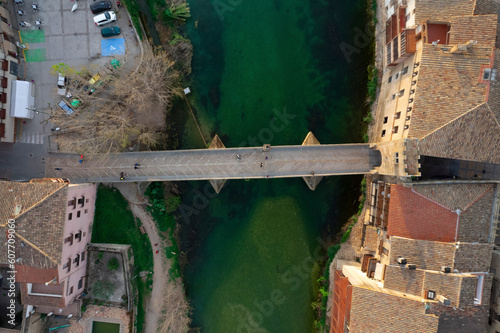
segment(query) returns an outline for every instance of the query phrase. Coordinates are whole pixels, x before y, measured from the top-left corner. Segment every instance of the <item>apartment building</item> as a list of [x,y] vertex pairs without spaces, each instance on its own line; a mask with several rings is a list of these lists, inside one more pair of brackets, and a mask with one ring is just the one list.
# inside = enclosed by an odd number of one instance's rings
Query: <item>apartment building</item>
[[33,109],[34,91],[32,82],[18,81],[20,74],[20,66],[19,55],[22,46],[19,42],[19,34],[16,28],[17,24],[12,18],[12,14],[3,3],[0,7],[0,34],[1,38],[0,47],[0,61],[1,65],[0,72],[0,142],[6,142],[13,143],[15,139],[16,118],[32,118],[29,108]]
[[360,263],[339,260],[333,270],[333,288],[331,322],[331,332],[487,332],[492,322],[490,315],[490,302],[497,302],[497,297],[490,298],[492,285],[498,287],[496,272],[490,269],[492,262],[500,258],[494,249],[499,213],[498,184],[486,184],[408,185],[406,186],[377,182],[372,185],[370,216],[366,223]]
[[[6,223],[11,219],[15,221],[15,258],[16,282],[20,283],[22,302],[28,315],[35,312],[42,313],[52,313],[60,315],[80,315],[80,304],[77,297],[82,294],[85,283],[87,254],[85,246],[90,243],[96,196],[96,184],[71,184],[61,179],[37,179],[28,183],[10,182],[0,182],[0,226],[3,244],[7,231]],[[7,253],[3,250],[0,262],[5,263]]]
[[[458,0],[445,1],[429,0],[413,0],[409,1],[386,1],[387,14],[384,65],[381,90],[374,129],[374,140],[377,149],[387,150],[385,156],[391,156],[379,170],[379,174],[394,175],[400,177],[421,176],[423,160],[434,162],[443,159],[452,159],[456,161],[483,163],[490,169],[500,163],[500,128],[499,87],[497,76],[500,58],[496,41],[497,34],[498,4],[487,0],[480,1]],[[493,171],[491,176],[481,175],[484,168],[470,175],[465,171],[461,178],[499,178],[498,172]]]

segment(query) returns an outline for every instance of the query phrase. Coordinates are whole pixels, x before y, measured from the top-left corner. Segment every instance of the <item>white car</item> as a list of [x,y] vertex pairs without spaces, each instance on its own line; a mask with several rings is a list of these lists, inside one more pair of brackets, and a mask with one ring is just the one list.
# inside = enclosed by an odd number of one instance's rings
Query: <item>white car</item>
[[115,21],[116,21],[116,14],[112,11],[107,11],[95,16],[94,17],[93,19],[96,25],[99,26]]

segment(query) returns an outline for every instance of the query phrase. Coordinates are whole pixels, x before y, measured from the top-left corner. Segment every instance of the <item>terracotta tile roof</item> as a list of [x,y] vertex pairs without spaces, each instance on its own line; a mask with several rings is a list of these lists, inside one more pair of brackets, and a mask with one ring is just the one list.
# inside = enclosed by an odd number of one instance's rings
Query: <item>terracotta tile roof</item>
[[37,268],[52,268],[61,261],[64,228],[66,215],[67,197],[67,183],[28,183],[0,182],[0,221],[4,223],[10,218],[14,218],[16,222],[16,258],[22,258],[20,264]]
[[386,267],[384,284],[384,288],[393,290],[422,297],[427,289],[435,291],[437,295],[441,295],[450,300],[452,306],[464,308],[474,306],[475,290],[477,282],[477,277],[470,274],[456,274],[450,273],[446,274],[439,272],[429,271],[417,269],[412,271],[403,266],[399,266],[392,265]]
[[458,214],[450,209],[433,201],[409,188],[399,185],[391,185],[391,199],[389,208],[388,227],[388,235],[415,239],[446,242],[454,242],[455,240]]
[[474,11],[475,1],[467,0],[415,0],[415,23],[419,24],[423,21],[427,20],[438,21],[446,21],[455,16],[472,15]]
[[487,192],[494,190],[494,185],[488,184],[441,184],[419,185],[417,184],[412,187],[414,191],[452,210],[456,210],[458,209],[464,211]]
[[460,16],[451,18],[450,32],[448,44],[452,45],[457,44],[463,44],[471,40],[477,41],[477,45],[480,46],[495,47],[495,42],[497,30],[497,14],[493,15],[471,16]]
[[26,283],[20,283],[21,295],[21,299],[23,304],[28,304],[36,306],[38,305],[45,306],[61,308],[65,308],[65,297],[54,297],[42,296],[28,295],[27,287]]
[[420,154],[438,157],[500,164],[500,126],[494,114],[488,105],[484,103],[435,130],[426,135],[421,139],[419,144]]
[[36,283],[43,284],[52,280],[56,277],[58,277],[58,272],[56,264],[50,269],[46,269],[36,268],[24,265],[16,265],[16,282]]
[[14,182],[0,181],[0,225],[5,225],[9,219],[18,217],[19,216],[39,203],[67,184],[61,183],[26,183]]
[[439,323],[437,317],[425,314],[424,309],[426,305],[421,302],[361,287],[354,286],[352,292],[352,298],[350,318],[350,332],[357,332],[383,333],[392,332],[413,332],[428,333],[437,332]]
[[393,236],[390,237],[391,246],[389,256],[389,264],[397,264],[397,259],[400,257],[406,258],[409,264],[415,264],[420,269],[440,271],[443,266],[452,267],[456,247],[453,243],[449,243],[411,239]]
[[[7,249],[7,242],[6,244],[7,239],[6,237],[7,229],[4,227],[0,226],[0,248],[5,249]],[[6,264],[8,261],[8,251],[3,250],[1,251],[0,252],[0,264]]]
[[[482,65],[490,65],[490,58],[492,54],[492,47],[473,46],[470,50],[463,53],[450,53],[450,46],[442,45],[434,46],[430,44],[424,44],[418,74],[417,86],[414,99],[411,121],[408,134],[408,138],[421,138],[474,108],[486,101],[487,84],[478,82]],[[444,47],[448,51],[443,51]]]
[[476,0],[476,2],[474,10],[474,15],[478,15],[495,14],[498,12],[498,3],[495,2],[495,0]]

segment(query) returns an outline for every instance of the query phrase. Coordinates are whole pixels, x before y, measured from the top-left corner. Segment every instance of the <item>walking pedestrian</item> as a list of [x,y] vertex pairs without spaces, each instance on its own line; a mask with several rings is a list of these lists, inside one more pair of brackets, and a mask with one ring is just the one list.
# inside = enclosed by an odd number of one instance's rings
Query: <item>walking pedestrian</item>
[[241,159],[241,155],[239,154],[236,155],[236,156],[239,161]]
[[125,178],[124,177],[124,173],[123,170],[120,174],[120,180],[124,180]]
[[155,243],[154,246],[158,246],[158,243]]
[[266,155],[265,160],[268,160],[268,157]]
[[315,174],[315,172],[313,171],[311,171],[312,176],[316,175]]
[[137,168],[141,165],[139,163],[135,163],[134,165],[134,169],[139,169]]
[[156,250],[156,254],[160,253],[159,252],[159,250]]
[[55,170],[62,170],[62,168],[55,168]]
[[260,163],[260,167],[263,167],[263,163]]

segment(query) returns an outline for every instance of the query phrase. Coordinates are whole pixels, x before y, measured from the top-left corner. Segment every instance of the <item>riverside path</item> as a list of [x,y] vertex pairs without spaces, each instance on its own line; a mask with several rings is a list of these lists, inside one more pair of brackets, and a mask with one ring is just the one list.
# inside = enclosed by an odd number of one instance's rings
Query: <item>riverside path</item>
[[[74,154],[50,153],[46,160],[45,177],[56,178],[68,178],[72,183],[95,182],[121,182],[204,180],[244,179],[300,177],[358,174],[366,174],[381,163],[381,154],[366,144],[339,144],[341,145],[281,146],[272,146],[267,151],[262,147],[183,150],[102,154],[84,156],[83,162],[79,163],[80,155]],[[124,172],[124,179],[120,180],[120,172]],[[134,169],[136,163],[140,165]]]

